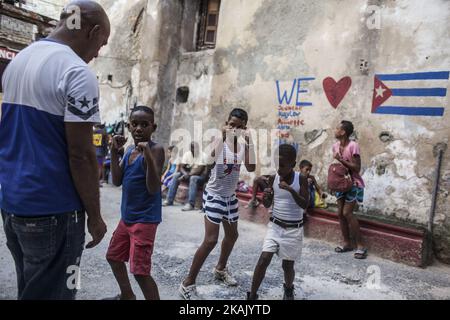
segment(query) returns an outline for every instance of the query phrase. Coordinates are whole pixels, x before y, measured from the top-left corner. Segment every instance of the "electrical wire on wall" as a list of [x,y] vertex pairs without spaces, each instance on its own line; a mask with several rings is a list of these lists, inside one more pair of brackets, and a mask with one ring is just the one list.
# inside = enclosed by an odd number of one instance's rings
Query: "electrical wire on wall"
[[99,85],[106,85],[113,89],[119,89],[129,86],[131,87],[131,80],[128,80],[127,82],[121,85],[115,86],[112,85],[110,81],[106,82],[99,82]]
[[98,59],[108,59],[124,61],[135,63],[136,63],[141,61],[137,59],[130,59],[115,57],[111,56],[107,56],[103,55],[104,56],[99,56],[95,58]]
[[121,118],[127,118],[129,114],[130,107],[130,103],[132,95],[133,89],[131,80],[128,80],[127,82],[121,85],[113,86],[109,81],[107,82],[99,82],[99,85],[105,85],[113,89],[119,89],[126,88],[124,94],[126,99],[125,106],[125,113],[121,112]]

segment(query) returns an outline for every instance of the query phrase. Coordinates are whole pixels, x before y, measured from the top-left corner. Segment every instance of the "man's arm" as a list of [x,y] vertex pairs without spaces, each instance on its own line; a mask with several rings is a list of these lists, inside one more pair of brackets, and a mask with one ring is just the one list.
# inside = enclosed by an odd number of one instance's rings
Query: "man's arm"
[[113,139],[111,149],[111,169],[112,181],[115,186],[119,186],[122,184],[123,172],[123,161],[121,162],[119,161],[120,155],[119,153],[123,146],[125,144],[127,139],[126,140],[123,136],[117,135],[113,137]]
[[205,170],[206,166],[204,165],[198,165],[197,167],[192,169],[189,175],[192,176],[204,176],[205,174]]
[[190,175],[190,174],[186,169],[186,164],[181,164],[180,169],[180,171],[183,177],[186,177]]
[[315,189],[318,193],[321,198],[322,196],[322,192],[314,176],[310,176],[310,178],[311,178]]
[[92,123],[65,122],[66,137],[68,148],[69,163],[72,177],[75,187],[87,213],[88,219],[87,223],[88,231],[94,239],[86,245],[86,248],[91,248],[97,245],[103,238],[106,232],[106,226],[100,214],[99,183],[98,169],[95,151],[92,141],[93,132],[92,129]]
[[209,170],[208,166],[204,165],[206,166],[203,166],[203,170],[200,175],[204,180],[206,180],[208,176],[208,172]]

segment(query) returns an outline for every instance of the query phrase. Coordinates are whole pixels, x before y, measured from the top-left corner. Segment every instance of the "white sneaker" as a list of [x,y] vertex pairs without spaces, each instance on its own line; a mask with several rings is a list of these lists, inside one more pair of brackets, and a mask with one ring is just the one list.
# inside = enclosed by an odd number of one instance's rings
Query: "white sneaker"
[[195,284],[188,286],[184,286],[183,283],[181,283],[179,288],[179,292],[181,296],[184,300],[199,300],[198,294],[197,293],[196,286]]
[[224,282],[226,285],[231,286],[236,286],[238,283],[232,276],[226,267],[223,271],[221,271],[214,268],[213,274],[214,273],[216,279]]
[[173,204],[173,202],[169,202],[167,199],[163,201],[162,206],[172,206]]
[[191,211],[195,209],[193,205],[192,207],[192,204],[188,203],[186,203],[182,209],[182,211]]

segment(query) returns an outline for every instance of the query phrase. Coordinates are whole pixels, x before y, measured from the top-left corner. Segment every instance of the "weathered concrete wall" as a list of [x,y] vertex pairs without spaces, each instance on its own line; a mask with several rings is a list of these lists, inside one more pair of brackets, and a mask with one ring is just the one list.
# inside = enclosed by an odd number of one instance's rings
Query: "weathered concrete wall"
[[[293,99],[288,103],[284,99],[283,106],[309,102],[313,105],[300,108],[299,124],[289,129],[290,141],[300,144],[301,156],[314,162],[313,172],[319,177],[320,184],[325,185],[327,169],[332,159],[331,147],[334,142],[333,128],[343,119],[351,120],[355,125],[357,138],[362,150],[363,176],[367,183],[364,206],[365,213],[425,225],[429,217],[435,160],[432,147],[439,142],[448,143],[450,111],[446,109],[443,116],[412,116],[371,113],[375,74],[391,74],[449,70],[450,60],[449,46],[450,2],[441,0],[424,1],[355,1],[261,0],[247,1],[229,0],[222,1],[217,42],[213,57],[214,63],[208,66],[209,55],[189,57],[180,64],[178,85],[188,85],[191,93],[187,104],[177,105],[174,124],[191,130],[193,119],[209,119],[203,122],[204,128],[221,126],[232,107],[241,106],[249,111],[251,128],[277,128],[279,99],[276,82],[279,81],[280,96],[286,90],[289,98],[293,87]],[[450,227],[448,191],[450,171],[449,155],[446,151],[443,161],[442,179],[435,219],[437,236],[437,250],[442,258],[450,262],[450,238],[447,231]],[[348,75],[353,83],[337,109],[331,106],[325,95],[321,81],[332,76],[336,81]],[[392,97],[394,105],[418,106],[422,105],[448,107],[448,96],[410,98]],[[381,6],[381,29],[369,29],[366,22],[370,15],[366,10],[372,3]],[[401,88],[430,86],[426,80],[391,85],[395,88]],[[300,78],[315,78],[301,81],[300,89],[308,90],[297,95],[298,88],[294,81]],[[438,81],[435,86],[448,88],[448,80]],[[211,71],[215,74],[202,75],[203,70]]]
[[70,1],[66,0],[54,0],[50,1],[34,0],[27,0],[26,3],[21,6],[26,9],[40,14],[54,19],[58,19],[64,6]]
[[[177,102],[174,111],[173,124],[172,139],[177,140],[178,136],[186,136],[182,130],[179,134],[174,130],[179,129],[184,129],[188,131],[190,136],[193,137],[202,131],[199,127],[194,125],[195,123],[202,126],[205,130],[209,128],[208,123],[204,116],[210,113],[210,106],[211,88],[214,72],[214,63],[213,59],[214,55],[214,50],[206,50],[197,52],[185,53],[181,55],[180,60],[177,77],[177,83],[176,88],[185,87],[189,88],[189,93],[187,103]],[[195,139],[198,140],[202,139],[202,136]],[[197,132],[193,131],[196,127]],[[215,117],[212,121],[216,121]]]
[[[152,86],[153,88],[156,83],[156,96],[149,96],[143,99],[146,104],[153,106],[159,123],[159,127],[155,133],[155,139],[165,144],[169,142],[173,118],[174,102],[176,87],[176,82],[177,70],[179,63],[179,58],[181,42],[181,25],[183,14],[183,1],[157,1],[157,8],[159,11],[159,22],[160,24],[157,50],[152,58],[148,61],[143,61],[143,66],[141,74],[141,83],[151,83],[147,80],[156,80]],[[157,73],[149,74],[144,72],[148,70],[145,64],[149,62],[151,71],[155,61],[158,66]]]
[[[100,107],[103,119],[108,123],[120,120],[120,114],[128,115],[131,108],[136,104],[143,104],[154,108],[156,117],[159,127],[154,136],[156,140],[167,144],[170,136],[170,128],[173,118],[174,96],[181,38],[180,30],[183,13],[183,1],[139,0],[130,1],[120,0],[104,0],[99,2],[106,8],[112,23],[112,32],[109,45],[101,51],[100,57],[95,61],[94,66],[101,78],[101,98]],[[113,74],[113,83],[107,82],[107,74]]]
[[[327,169],[332,159],[331,147],[334,142],[334,129],[343,118],[355,123],[355,136],[362,149],[363,176],[367,183],[363,212],[369,215],[426,226],[430,212],[436,157],[432,148],[439,142],[449,143],[449,99],[447,95],[435,97],[391,97],[386,105],[444,107],[444,114],[437,116],[416,116],[372,113],[372,105],[375,75],[443,71],[450,70],[450,2],[443,0],[382,0],[322,1],[300,0],[223,0],[221,5],[216,49],[194,53],[199,1],[166,0],[114,1],[104,1],[108,11],[116,17],[110,46],[101,54],[123,57],[125,61],[98,59],[95,65],[98,71],[113,70],[118,85],[132,80],[132,102],[143,103],[155,108],[159,125],[156,138],[167,145],[176,129],[185,129],[193,135],[195,120],[202,121],[203,130],[222,127],[231,108],[239,106],[249,111],[249,127],[257,129],[279,129],[286,140],[297,145],[302,153],[299,158],[307,158],[314,163],[313,172],[325,188]],[[448,196],[450,181],[449,151],[444,154],[435,220],[435,250],[444,261],[450,262],[450,202]],[[352,81],[349,90],[342,93],[342,101],[333,107],[327,99],[322,81],[329,77],[338,80],[348,76]],[[102,109],[109,119],[117,116],[120,108],[114,109],[114,102],[124,106],[124,89],[118,89],[113,99],[113,89],[102,86]],[[442,80],[385,82],[391,88],[448,87],[448,78]],[[380,6],[381,28],[367,24],[367,20],[377,22],[368,10],[369,5]],[[189,87],[188,102],[176,102],[176,92],[178,87]],[[143,7],[142,25],[138,36],[132,36],[132,27]],[[271,170],[258,166],[257,175]],[[254,177],[243,172],[247,180]]]
[[[110,124],[121,120],[121,113],[126,117],[127,113],[134,102],[138,100],[136,96],[139,86],[139,80],[133,78],[133,70],[140,67],[141,53],[141,44],[145,31],[143,27],[144,12],[148,1],[144,0],[125,1],[127,0],[105,0],[98,2],[104,7],[107,12],[111,22],[111,34],[108,45],[101,50],[99,56],[92,64],[93,67],[99,79],[100,87],[100,110],[103,122]],[[108,81],[108,75],[112,75],[112,81]]]

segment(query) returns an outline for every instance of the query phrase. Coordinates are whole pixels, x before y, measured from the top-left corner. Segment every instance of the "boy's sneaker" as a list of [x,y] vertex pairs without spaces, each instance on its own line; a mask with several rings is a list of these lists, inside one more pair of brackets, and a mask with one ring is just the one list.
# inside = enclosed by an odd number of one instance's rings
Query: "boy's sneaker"
[[214,268],[213,274],[214,273],[216,279],[224,282],[226,285],[231,286],[235,286],[238,284],[237,282],[232,276],[229,272],[227,268],[221,271]]
[[188,203],[187,202],[181,210],[184,211],[191,211],[195,209],[195,208],[192,204]]
[[259,298],[259,297],[256,293],[256,297],[251,299],[250,296],[250,292],[247,292],[247,299],[245,300],[258,300]]
[[184,300],[199,300],[195,284],[187,286],[184,286],[183,283],[181,283],[179,288],[179,292],[181,296]]
[[166,199],[166,200],[163,201],[162,206],[172,206],[173,204],[173,202],[171,202]]
[[295,297],[294,290],[294,286],[290,287],[292,288],[287,288],[285,284],[283,284],[284,291],[283,300],[294,300],[294,295]]

